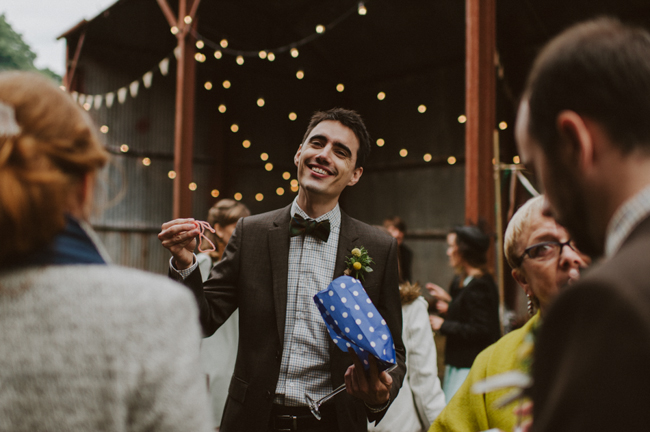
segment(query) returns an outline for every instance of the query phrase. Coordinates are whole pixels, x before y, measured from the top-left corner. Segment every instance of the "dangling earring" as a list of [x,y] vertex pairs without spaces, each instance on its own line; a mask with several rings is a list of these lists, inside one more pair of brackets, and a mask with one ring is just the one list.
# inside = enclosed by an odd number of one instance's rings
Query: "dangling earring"
[[528,300],[527,304],[527,308],[529,316],[531,316],[531,317],[535,315],[535,306],[533,301],[530,295],[528,293],[527,295]]

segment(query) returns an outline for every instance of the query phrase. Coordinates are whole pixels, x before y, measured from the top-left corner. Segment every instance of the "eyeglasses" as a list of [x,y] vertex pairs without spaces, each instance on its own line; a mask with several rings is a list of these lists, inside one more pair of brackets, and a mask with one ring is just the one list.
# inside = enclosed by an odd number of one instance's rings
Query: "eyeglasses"
[[520,262],[522,262],[526,256],[536,260],[547,260],[556,258],[561,255],[562,250],[564,246],[567,246],[576,252],[574,241],[569,240],[564,242],[549,241],[535,244],[525,249],[523,253],[520,257]]

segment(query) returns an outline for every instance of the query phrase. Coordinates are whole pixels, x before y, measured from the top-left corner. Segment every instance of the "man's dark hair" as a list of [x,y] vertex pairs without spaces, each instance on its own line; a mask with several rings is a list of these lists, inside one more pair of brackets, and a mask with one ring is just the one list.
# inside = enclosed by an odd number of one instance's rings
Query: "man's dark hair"
[[557,115],[564,110],[570,110],[595,121],[604,127],[614,144],[625,154],[637,148],[650,147],[650,34],[644,29],[627,26],[612,18],[601,18],[578,24],[566,30],[547,44],[535,61],[527,82],[523,98],[528,100],[529,108],[528,132],[540,143],[549,158],[555,153],[560,141],[556,123]]
[[406,224],[403,219],[398,216],[394,216],[386,219],[385,219],[383,223],[384,227],[390,227],[390,226],[394,227],[400,231],[401,232],[405,234],[407,230],[407,228]]
[[309,125],[303,139],[303,144],[313,129],[321,122],[326,120],[337,121],[352,130],[359,142],[359,149],[357,153],[356,168],[364,166],[365,162],[371,151],[371,141],[365,125],[361,117],[356,111],[340,108],[333,108],[327,111],[323,111],[315,112],[311,118]]

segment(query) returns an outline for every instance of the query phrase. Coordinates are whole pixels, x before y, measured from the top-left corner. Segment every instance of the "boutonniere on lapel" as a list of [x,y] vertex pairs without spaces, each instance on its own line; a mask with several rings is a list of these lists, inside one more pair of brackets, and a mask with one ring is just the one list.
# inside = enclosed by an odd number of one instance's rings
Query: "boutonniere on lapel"
[[351,249],[351,256],[346,257],[346,262],[347,268],[344,272],[345,275],[350,276],[354,274],[354,278],[364,281],[364,274],[372,272],[374,270],[369,266],[375,263],[368,254],[368,251],[363,247]]

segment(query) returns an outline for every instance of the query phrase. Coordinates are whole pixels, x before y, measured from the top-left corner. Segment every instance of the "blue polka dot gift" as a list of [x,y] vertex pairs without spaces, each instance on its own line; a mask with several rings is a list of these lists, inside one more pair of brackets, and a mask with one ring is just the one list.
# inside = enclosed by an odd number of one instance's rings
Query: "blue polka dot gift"
[[369,354],[376,356],[379,372],[387,369],[395,364],[395,348],[390,331],[385,321],[371,301],[359,280],[349,276],[341,276],[330,283],[327,289],[321,291],[314,296],[314,301],[318,307],[333,341],[341,350],[346,351],[351,347],[362,361],[365,369],[369,369]]

